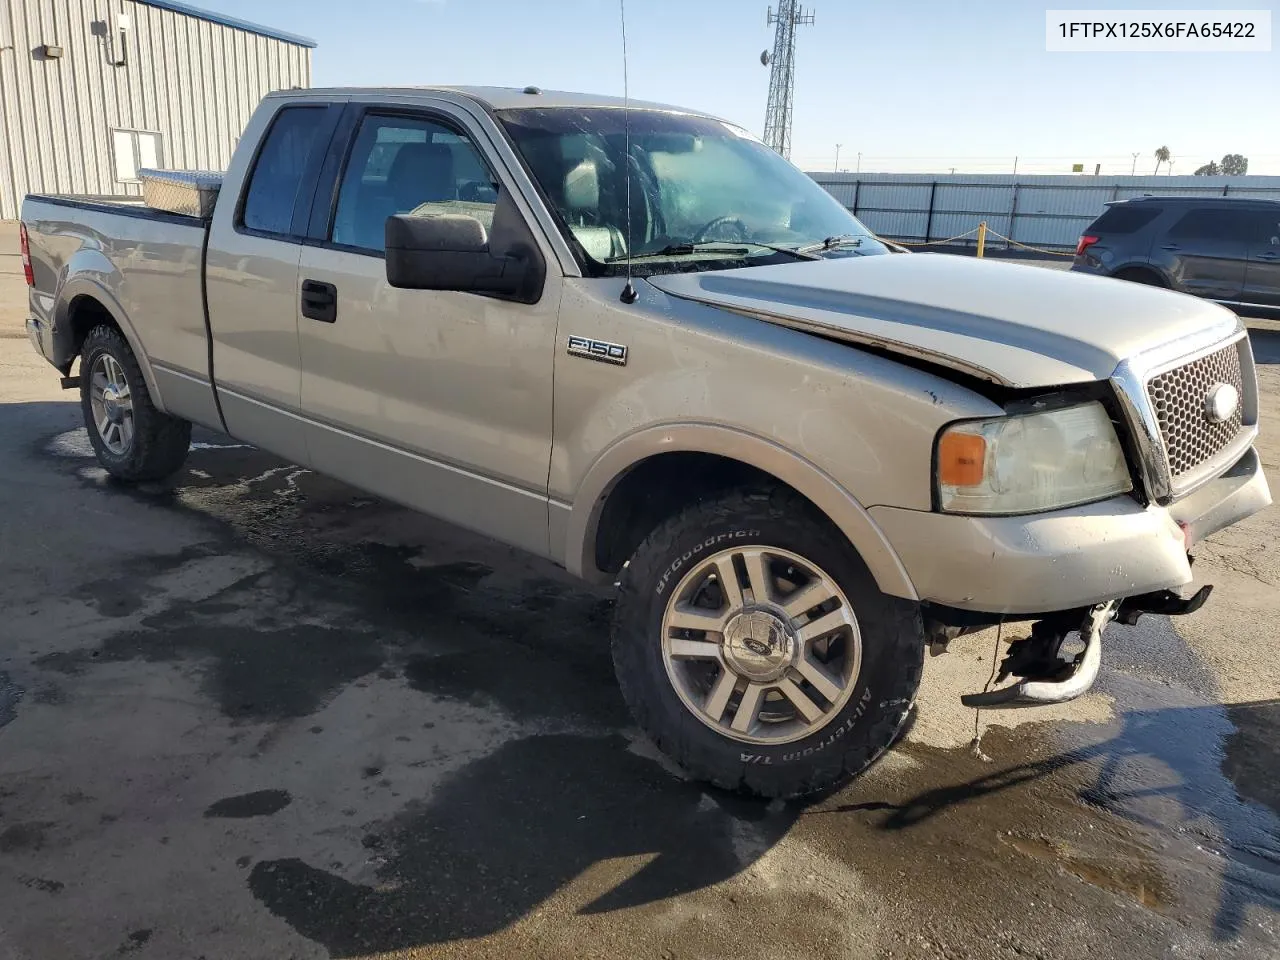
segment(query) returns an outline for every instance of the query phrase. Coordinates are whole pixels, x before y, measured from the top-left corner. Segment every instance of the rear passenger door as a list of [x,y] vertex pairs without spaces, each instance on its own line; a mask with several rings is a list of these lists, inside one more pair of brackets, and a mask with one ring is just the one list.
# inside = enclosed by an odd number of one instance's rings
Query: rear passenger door
[[1177,288],[1192,295],[1220,301],[1238,301],[1244,291],[1245,267],[1251,230],[1251,219],[1248,211],[1221,207],[1194,207],[1175,220],[1165,237],[1156,241],[1153,257],[1168,257],[1169,269]]
[[1280,203],[1275,210],[1265,210],[1254,213],[1254,228],[1249,250],[1249,259],[1246,268],[1245,290],[1242,300],[1247,303],[1280,310]]
[[311,239],[300,260],[302,404],[307,420],[307,440],[316,468],[365,489],[545,556],[548,551],[547,485],[551,443],[553,358],[561,278],[550,269],[539,303],[529,304],[469,293],[398,289],[387,284],[384,251],[385,221],[393,214],[438,212],[467,215],[491,229],[500,192],[512,189],[508,171],[499,170],[484,143],[488,134],[458,107],[443,103],[436,109],[352,104],[325,168],[333,166],[331,196],[316,204]]
[[342,104],[300,99],[273,112],[260,110],[242,136],[246,143],[258,142],[258,151],[248,158],[237,156],[226,182],[244,184],[239,196],[221,196],[216,206],[206,257],[206,283],[214,373],[222,414],[230,434],[299,463],[310,462],[300,422],[301,369],[299,360],[297,279],[299,258],[321,163],[342,110]]

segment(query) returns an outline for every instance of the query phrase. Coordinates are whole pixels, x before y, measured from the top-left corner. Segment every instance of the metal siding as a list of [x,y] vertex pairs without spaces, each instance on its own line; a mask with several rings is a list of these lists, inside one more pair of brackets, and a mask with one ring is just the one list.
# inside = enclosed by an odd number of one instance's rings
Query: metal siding
[[1012,175],[844,174],[818,172],[809,175],[850,210],[856,195],[858,217],[875,232],[891,238],[920,241],[925,235],[931,190],[933,194],[933,214],[930,239],[939,240],[965,233],[985,219],[990,229],[1021,243],[1041,247],[1073,248],[1082,230],[1099,215],[1108,201],[1150,194],[1220,197],[1228,186],[1230,196],[1280,199],[1280,176],[1235,177],[1149,176],[1107,178],[1086,176]]
[[[82,193],[100,196],[107,193],[107,184],[111,182],[111,157],[106,123],[94,123],[93,118],[104,118],[104,97],[102,91],[102,59],[105,54],[102,39],[91,35],[90,26],[96,19],[96,0],[74,0],[70,9],[75,18],[72,35],[68,39],[68,50],[76,65],[76,96],[74,106],[75,123],[79,134],[81,150],[78,159],[83,175]],[[62,184],[32,183],[31,190],[62,190]],[[33,144],[31,149],[38,150],[39,144]]]
[[919,185],[879,184],[871,182],[864,182],[859,189],[858,202],[860,210],[866,208],[882,210],[922,211],[928,210],[930,190],[930,183]]
[[227,89],[228,73],[225,60],[226,50],[222,31],[210,29],[207,41],[207,81],[213,93],[213,107],[208,116],[211,151],[210,169],[225,169],[229,164],[229,152],[226,148],[233,136],[229,120],[231,99]]
[[860,211],[858,215],[860,220],[875,233],[888,237],[897,237],[907,239],[922,238],[926,227],[927,217],[922,213],[883,211],[874,211],[864,212]]
[[[0,219],[17,218],[24,194],[42,192],[98,196],[138,195],[139,185],[116,183],[110,131],[116,128],[160,133],[160,163],[171,168],[226,168],[245,124],[264,95],[274,89],[311,86],[311,49],[206,19],[132,0],[0,0],[0,47],[0,78]],[[114,17],[120,11],[131,17],[125,67],[111,65],[119,50]],[[49,42],[64,47],[63,58],[49,61],[36,60],[32,49]]]
[[[6,209],[15,209],[19,195],[17,173],[12,157],[17,153],[12,144],[10,109],[0,110],[0,217]],[[8,103],[16,90],[15,56],[9,55],[16,48],[16,26],[13,21],[11,0],[0,0],[0,93],[5,99],[0,102]]]
[[[88,100],[89,60],[84,45],[76,44],[66,47],[67,73],[61,91],[64,117],[61,127],[55,134],[65,140],[69,165],[67,182],[71,192],[83,194],[89,192],[91,182],[96,182],[92,170],[93,163],[86,156],[93,147],[85,134],[84,125],[79,116],[80,105]],[[71,36],[74,25],[87,20],[84,10],[86,0],[71,0],[66,9],[65,29],[67,36]]]
[[[56,179],[63,180],[68,176],[69,158],[66,141],[63,132],[65,127],[62,99],[62,91],[70,79],[66,56],[58,60],[47,62],[48,69],[39,78],[42,89],[37,100],[37,109],[43,109],[48,120],[49,135],[45,157],[48,173]],[[58,3],[38,8],[40,35],[60,44],[60,37],[68,34],[67,11],[61,11],[63,15],[59,16]]]

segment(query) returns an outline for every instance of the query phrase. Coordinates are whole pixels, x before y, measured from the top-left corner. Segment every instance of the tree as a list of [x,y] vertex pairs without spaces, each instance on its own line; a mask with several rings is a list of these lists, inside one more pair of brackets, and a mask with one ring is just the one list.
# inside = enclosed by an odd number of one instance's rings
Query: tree
[[1247,174],[1248,159],[1241,154],[1227,154],[1222,158],[1221,163],[1211,161],[1194,170],[1195,175],[1212,176],[1222,175],[1231,176],[1239,176]]
[[1160,165],[1169,161],[1171,156],[1170,149],[1166,146],[1161,146],[1156,150],[1154,154],[1156,161],[1154,173],[1158,173]]
[[1242,155],[1238,154],[1227,154],[1222,159],[1220,167],[1221,173],[1225,175],[1238,176],[1247,174],[1248,159]]

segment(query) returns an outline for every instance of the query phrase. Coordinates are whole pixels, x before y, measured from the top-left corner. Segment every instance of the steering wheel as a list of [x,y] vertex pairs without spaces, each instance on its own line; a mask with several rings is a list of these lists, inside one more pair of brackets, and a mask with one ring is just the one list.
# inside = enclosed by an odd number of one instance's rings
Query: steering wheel
[[[728,242],[743,242],[747,241],[748,228],[741,218],[731,215],[727,215],[713,219],[698,230],[692,238],[692,242],[699,243],[709,240],[722,240]],[[716,237],[707,236],[720,227],[731,227],[731,229],[720,232]]]

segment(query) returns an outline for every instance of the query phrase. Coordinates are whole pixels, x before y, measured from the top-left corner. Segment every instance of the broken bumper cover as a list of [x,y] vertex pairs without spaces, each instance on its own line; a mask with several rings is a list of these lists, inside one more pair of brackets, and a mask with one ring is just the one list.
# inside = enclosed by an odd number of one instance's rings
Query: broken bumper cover
[[[1062,674],[1044,678],[1024,677],[1011,686],[961,697],[962,704],[971,708],[996,709],[1064,703],[1077,698],[1090,689],[1096,680],[1101,666],[1101,638],[1103,630],[1115,615],[1118,603],[1114,602],[1094,606],[1083,618],[1078,629],[1085,648],[1068,669],[1063,669]],[[1010,662],[1016,655],[1011,648],[998,683],[1002,683],[1008,678]],[[1047,653],[1056,658],[1061,636],[1052,650]],[[1034,636],[1023,642],[1034,642]]]
[[[1077,698],[1089,690],[1097,679],[1102,662],[1101,645],[1103,631],[1113,619],[1132,625],[1147,613],[1171,616],[1193,613],[1204,604],[1213,589],[1205,585],[1191,597],[1183,598],[1169,591],[1161,591],[1096,605],[1073,620],[1071,614],[1061,614],[1036,624],[1030,636],[1013,642],[1002,665],[998,685],[1014,675],[1019,681],[1004,688],[961,696],[964,706],[982,709],[1000,709],[1063,703]],[[1085,648],[1074,657],[1062,657],[1063,641],[1073,632],[1078,633]]]
[[959,516],[875,506],[869,512],[898,554],[921,600],[957,609],[1001,616],[1029,615],[1091,607],[1117,599],[1182,587],[1193,580],[1187,550],[1196,542],[1267,507],[1272,501],[1257,453],[1251,448],[1229,470],[1169,507],[1142,506],[1128,496],[1043,514],[1006,517]]

